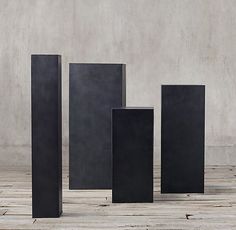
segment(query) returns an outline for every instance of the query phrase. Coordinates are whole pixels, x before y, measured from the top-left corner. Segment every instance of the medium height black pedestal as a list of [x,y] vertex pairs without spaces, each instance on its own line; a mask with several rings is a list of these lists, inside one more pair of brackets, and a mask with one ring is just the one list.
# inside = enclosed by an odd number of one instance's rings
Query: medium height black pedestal
[[161,152],[161,193],[204,193],[204,138],[205,116],[205,86],[199,85],[162,85],[162,101]]
[[32,107],[32,214],[33,218],[59,217],[62,211],[62,145],[61,122],[61,57],[58,55],[31,55],[31,73]]
[[121,108],[112,110],[112,140],[113,162],[113,174],[112,197],[112,202],[116,203],[129,202],[153,202],[153,108]]
[[70,81],[69,85],[70,90],[69,95],[70,100],[69,109],[69,159],[69,185],[70,189],[111,189],[112,172],[111,141],[111,108],[116,107],[120,107],[125,105],[125,65],[119,64],[70,64]]

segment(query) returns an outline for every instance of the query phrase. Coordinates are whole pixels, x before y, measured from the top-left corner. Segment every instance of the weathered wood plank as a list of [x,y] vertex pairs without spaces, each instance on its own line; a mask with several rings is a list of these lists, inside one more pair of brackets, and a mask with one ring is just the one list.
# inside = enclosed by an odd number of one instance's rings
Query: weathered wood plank
[[154,190],[154,204],[111,204],[111,190],[88,190],[68,191],[68,169],[64,168],[63,181],[63,214],[61,218],[57,219],[33,219],[31,216],[32,209],[31,204],[31,178],[29,169],[15,169],[8,168],[0,171],[0,229],[84,229],[88,230],[93,229],[107,229],[111,230],[132,229],[156,229],[205,229],[209,230],[230,229],[236,229],[236,167],[232,166],[214,166],[206,168],[205,183],[205,194],[160,194],[160,167],[155,165]]

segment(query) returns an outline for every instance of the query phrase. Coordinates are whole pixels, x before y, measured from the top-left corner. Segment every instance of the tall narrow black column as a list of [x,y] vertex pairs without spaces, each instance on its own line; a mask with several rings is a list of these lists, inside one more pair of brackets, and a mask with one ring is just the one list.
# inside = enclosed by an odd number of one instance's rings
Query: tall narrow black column
[[32,214],[33,218],[48,217],[59,217],[62,211],[62,144],[61,121],[61,57],[58,55],[31,55],[31,79],[32,101]]
[[153,108],[121,108],[112,110],[112,141],[113,163],[113,172],[112,195],[112,200],[114,203],[129,202],[153,202]]
[[69,160],[69,185],[70,189],[111,189],[112,172],[111,141],[111,108],[125,105],[125,65],[119,64],[70,64],[70,81],[69,86],[70,90],[69,95],[70,99],[69,110]]
[[204,192],[204,147],[205,113],[205,86],[199,85],[162,85],[162,97],[161,148],[161,193],[200,193]]

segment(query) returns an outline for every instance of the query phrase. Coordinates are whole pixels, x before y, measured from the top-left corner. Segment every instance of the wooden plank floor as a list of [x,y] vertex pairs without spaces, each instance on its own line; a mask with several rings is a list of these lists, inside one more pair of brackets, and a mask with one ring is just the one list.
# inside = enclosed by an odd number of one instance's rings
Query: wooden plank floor
[[103,190],[69,191],[68,186],[68,170],[64,169],[63,184],[63,214],[61,218],[33,219],[31,216],[31,175],[29,170],[19,168],[15,169],[11,168],[0,168],[0,229],[84,229],[88,230],[93,229],[107,229],[111,230],[118,229],[200,229],[219,229],[223,230],[228,229],[236,229],[236,166],[212,166],[206,168],[205,189],[205,194],[183,194],[179,195],[175,194],[169,195],[160,194],[160,168],[155,166],[155,187],[154,196],[155,202],[150,204],[111,204],[111,190]]

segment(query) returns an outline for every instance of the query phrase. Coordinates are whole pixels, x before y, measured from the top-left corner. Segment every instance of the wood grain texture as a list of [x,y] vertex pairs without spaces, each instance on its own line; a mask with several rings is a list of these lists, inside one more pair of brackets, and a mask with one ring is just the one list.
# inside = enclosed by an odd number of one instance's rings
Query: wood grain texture
[[0,172],[0,229],[84,229],[88,230],[95,229],[107,229],[111,230],[130,229],[146,229],[150,230],[163,229],[205,229],[209,230],[222,229],[236,229],[236,166],[215,166],[207,167],[205,171],[205,194],[160,194],[160,166],[154,166],[154,203],[130,204],[111,204],[111,190],[81,190],[77,191],[68,189],[68,169],[64,169],[63,182],[63,213],[61,217],[56,219],[51,218],[43,219],[45,218],[37,219],[31,218],[31,174],[29,169],[21,168],[7,168],[1,167]]

